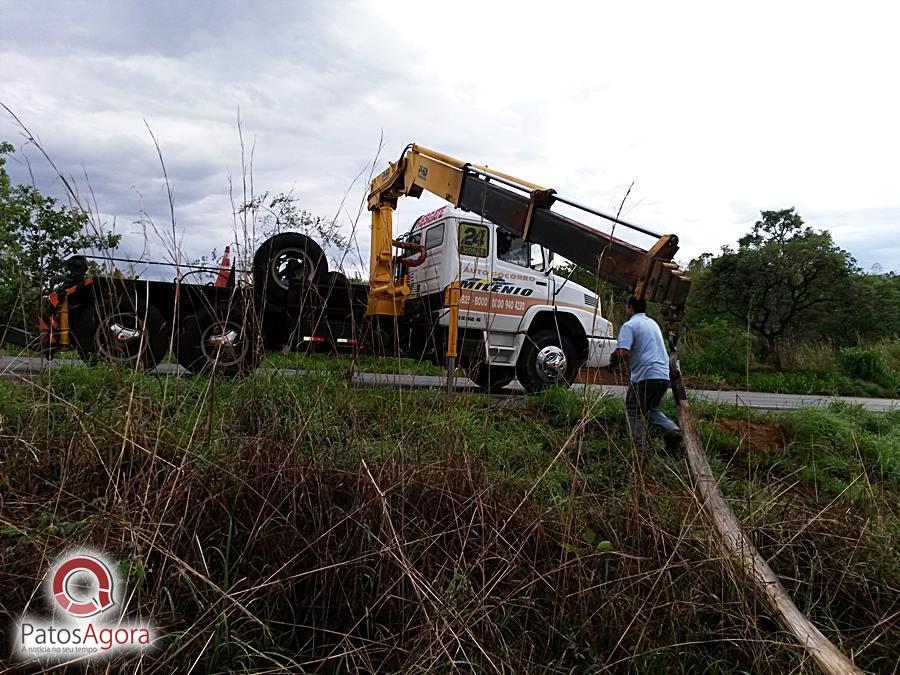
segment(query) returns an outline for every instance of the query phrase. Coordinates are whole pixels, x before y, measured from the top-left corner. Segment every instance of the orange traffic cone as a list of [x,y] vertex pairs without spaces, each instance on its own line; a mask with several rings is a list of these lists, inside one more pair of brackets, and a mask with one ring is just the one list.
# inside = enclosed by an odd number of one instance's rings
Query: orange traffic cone
[[219,271],[215,283],[215,287],[225,287],[228,285],[228,281],[231,269],[230,250],[230,246],[226,245],[224,250],[224,254],[221,261]]

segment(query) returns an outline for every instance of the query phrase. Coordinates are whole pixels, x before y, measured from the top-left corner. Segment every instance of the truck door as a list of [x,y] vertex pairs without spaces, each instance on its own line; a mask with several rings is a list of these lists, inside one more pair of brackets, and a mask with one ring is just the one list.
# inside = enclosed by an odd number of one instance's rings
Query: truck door
[[543,258],[540,248],[488,224],[464,222],[459,223],[460,276],[462,289],[461,304],[461,316],[467,316],[461,322],[469,326],[477,325],[492,332],[516,333],[528,307],[537,302],[546,303],[551,293],[547,276],[543,272]]
[[551,304],[552,296],[552,277],[544,273],[545,265],[549,264],[541,247],[496,227],[495,234],[496,239],[493,290],[497,293],[498,301],[491,304],[496,313],[495,330],[506,332],[517,332],[527,309],[534,304]]
[[487,326],[490,295],[489,291],[492,275],[493,261],[491,257],[492,243],[491,225],[487,223],[478,223],[459,220],[457,225],[456,250],[459,265],[458,273],[461,289],[459,318],[460,326],[484,330]]

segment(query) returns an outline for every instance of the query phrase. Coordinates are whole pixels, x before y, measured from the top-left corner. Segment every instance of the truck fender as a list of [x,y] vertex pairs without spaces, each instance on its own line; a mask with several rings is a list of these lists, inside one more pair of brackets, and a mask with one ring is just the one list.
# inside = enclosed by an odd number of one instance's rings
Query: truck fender
[[559,328],[571,337],[577,347],[580,358],[587,360],[588,354],[588,341],[584,328],[578,318],[571,312],[549,305],[541,305],[530,306],[523,316],[517,332],[516,345],[518,354],[527,334],[538,330]]

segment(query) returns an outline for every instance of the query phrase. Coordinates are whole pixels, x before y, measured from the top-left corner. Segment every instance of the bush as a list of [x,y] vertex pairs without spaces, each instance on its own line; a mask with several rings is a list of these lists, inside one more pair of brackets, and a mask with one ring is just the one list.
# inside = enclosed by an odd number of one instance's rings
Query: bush
[[852,420],[842,412],[840,406],[835,408],[805,408],[786,419],[785,424],[792,433],[797,444],[812,451],[824,449],[839,449],[847,451],[855,445],[854,425]]
[[739,327],[722,318],[716,318],[696,324],[690,331],[690,339],[684,347],[680,360],[683,369],[685,373],[710,376],[723,379],[730,374],[739,374],[745,371],[747,355],[750,345],[750,337]]
[[885,358],[881,351],[875,348],[853,347],[844,347],[839,350],[838,354],[839,362],[843,370],[852,376],[884,385],[889,387],[891,376]]

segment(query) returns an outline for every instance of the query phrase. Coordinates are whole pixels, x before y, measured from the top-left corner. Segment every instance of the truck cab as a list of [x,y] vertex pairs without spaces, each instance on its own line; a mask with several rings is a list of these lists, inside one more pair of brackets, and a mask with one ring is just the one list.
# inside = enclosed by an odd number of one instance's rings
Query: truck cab
[[524,240],[467,211],[447,206],[419,217],[405,239],[425,246],[426,258],[422,266],[408,269],[410,290],[409,303],[413,314],[432,313],[432,324],[446,329],[450,321],[443,300],[444,290],[454,281],[460,284],[459,330],[462,337],[460,359],[474,381],[488,389],[497,389],[517,377],[526,390],[538,390],[556,382],[572,382],[580,366],[605,367],[615,346],[613,326],[602,314],[600,300],[594,292],[552,273],[553,254],[545,248]]

